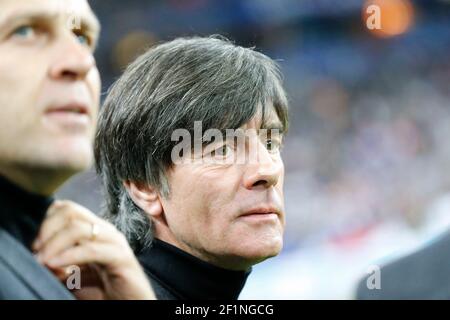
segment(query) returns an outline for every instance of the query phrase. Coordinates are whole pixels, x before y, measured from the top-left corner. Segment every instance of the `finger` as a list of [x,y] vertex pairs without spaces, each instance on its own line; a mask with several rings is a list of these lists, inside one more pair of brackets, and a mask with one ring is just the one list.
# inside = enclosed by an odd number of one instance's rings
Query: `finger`
[[[117,245],[112,245],[108,243],[88,242],[79,246],[73,247],[64,251],[60,254],[47,261],[46,264],[52,268],[57,268],[66,267],[72,265],[82,265],[90,263],[95,263],[112,268],[125,260],[127,253],[127,248],[120,250]],[[134,261],[132,256],[127,260]]]
[[87,209],[71,201],[58,201],[49,210],[50,214],[44,221],[41,227],[38,235],[33,245],[33,250],[37,251],[56,233],[74,221],[82,220],[86,221],[90,221],[90,224],[105,225],[105,222]]
[[[39,261],[44,264],[49,260],[72,247],[80,245],[89,241],[112,244],[121,247],[125,245],[126,241],[121,233],[120,233],[114,228],[107,228],[103,225],[101,226],[85,221],[72,221],[69,225],[55,233],[51,238],[42,245],[36,256]],[[94,227],[96,227],[97,233],[94,235]]]
[[65,205],[64,202],[64,200],[54,200],[49,207],[46,214],[46,217],[50,217],[51,216],[56,212],[58,211],[58,209]]
[[53,268],[64,267],[74,265],[83,266],[87,264],[94,264],[98,266],[101,274],[102,283],[96,286],[105,288],[104,292],[109,298],[116,299],[155,299],[154,293],[141,267],[128,246],[120,246],[95,242],[87,242],[79,246],[70,248],[48,262],[48,265]]
[[37,253],[36,256],[39,262],[44,263],[56,255],[69,248],[77,245],[92,238],[92,225],[87,222],[78,220],[79,221],[74,221],[64,227],[60,229],[55,233],[46,241],[42,244]]
[[[85,287],[98,285],[101,279],[99,279],[99,275],[97,266],[92,264],[88,264],[78,267],[81,274],[81,287]],[[62,283],[66,282],[68,278],[74,274],[74,265],[70,265],[72,266],[53,268],[49,267],[49,269]]]
[[106,298],[103,291],[97,287],[87,287],[83,286],[81,289],[73,290],[72,293],[76,298],[78,300],[90,300],[88,301],[95,300],[105,300]]
[[50,207],[47,212],[47,216],[42,224],[37,237],[33,244],[33,250],[39,250],[42,245],[57,232],[65,227],[72,220],[81,219],[81,215],[79,211],[72,202],[68,201],[55,201]]
[[50,268],[50,270],[53,274],[56,277],[62,282],[64,282],[70,274],[67,272],[67,268]]

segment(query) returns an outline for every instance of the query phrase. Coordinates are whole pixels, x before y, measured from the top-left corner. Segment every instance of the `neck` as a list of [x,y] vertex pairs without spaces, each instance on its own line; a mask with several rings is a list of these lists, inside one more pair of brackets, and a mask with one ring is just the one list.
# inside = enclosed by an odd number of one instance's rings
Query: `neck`
[[237,299],[242,289],[251,270],[245,271],[235,271],[218,267],[194,256],[179,248],[158,239],[154,239],[153,244],[148,248],[142,251],[138,257],[141,263],[148,275],[151,281],[156,284],[157,288],[163,284],[165,289],[157,289],[157,296],[161,295],[161,299],[167,299],[167,294],[173,298],[187,300],[209,300],[214,299],[224,300]]
[[229,256],[218,256],[210,253],[205,250],[199,250],[196,248],[183,241],[179,241],[167,228],[161,228],[160,224],[155,223],[155,238],[167,243],[197,258],[217,267],[229,270],[236,271],[247,271],[251,270],[252,266],[262,261],[250,261],[241,257],[228,255]]
[[49,196],[55,193],[73,174],[70,172],[64,172],[60,170],[43,169],[33,168],[19,168],[11,166],[0,166],[0,174],[10,181],[28,192],[44,196]]

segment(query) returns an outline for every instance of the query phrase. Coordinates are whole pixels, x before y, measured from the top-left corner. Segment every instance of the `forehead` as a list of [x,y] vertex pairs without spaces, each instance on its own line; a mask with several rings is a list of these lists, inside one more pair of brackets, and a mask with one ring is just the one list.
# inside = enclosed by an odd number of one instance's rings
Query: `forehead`
[[0,28],[17,19],[33,16],[60,18],[61,19],[67,19],[68,23],[76,19],[80,19],[82,23],[87,24],[98,29],[99,26],[98,21],[86,0],[0,0]]

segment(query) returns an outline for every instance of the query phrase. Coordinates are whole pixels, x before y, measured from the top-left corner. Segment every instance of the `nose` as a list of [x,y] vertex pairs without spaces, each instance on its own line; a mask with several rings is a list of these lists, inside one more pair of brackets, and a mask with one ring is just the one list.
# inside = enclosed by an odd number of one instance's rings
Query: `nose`
[[51,78],[58,80],[81,80],[85,79],[90,70],[95,67],[95,60],[90,49],[81,44],[71,32],[70,35],[68,34],[61,35],[55,50],[54,58],[49,70]]
[[266,148],[262,143],[258,143],[257,154],[255,161],[250,161],[247,166],[247,170],[244,179],[244,187],[250,190],[257,188],[261,188],[266,189],[276,185],[280,179],[284,169],[283,163],[280,157],[275,157],[269,153],[269,152]]

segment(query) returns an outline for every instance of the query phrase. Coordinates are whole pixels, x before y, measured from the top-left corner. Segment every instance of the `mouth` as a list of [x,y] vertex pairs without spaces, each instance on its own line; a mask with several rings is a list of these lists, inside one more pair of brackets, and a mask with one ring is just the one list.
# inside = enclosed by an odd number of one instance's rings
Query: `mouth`
[[46,111],[46,114],[57,114],[61,113],[85,115],[89,116],[89,114],[87,106],[83,104],[79,104],[73,103],[75,104],[68,104],[63,106],[59,106],[50,108]]
[[67,129],[74,130],[85,129],[90,126],[91,120],[91,116],[87,105],[80,103],[70,103],[68,104],[59,106],[51,107],[45,111],[45,116],[46,120],[54,125]]
[[268,207],[259,207],[251,209],[246,211],[237,218],[248,220],[260,221],[261,220],[278,220],[281,214],[281,210],[275,207],[271,206],[266,206]]

